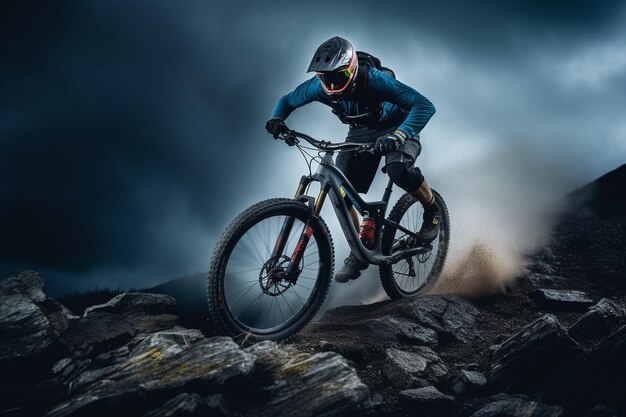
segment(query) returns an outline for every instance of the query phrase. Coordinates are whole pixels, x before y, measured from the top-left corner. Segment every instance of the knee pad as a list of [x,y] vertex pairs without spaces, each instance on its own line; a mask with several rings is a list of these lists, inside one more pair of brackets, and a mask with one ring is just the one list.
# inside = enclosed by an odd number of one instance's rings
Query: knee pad
[[419,168],[406,164],[397,162],[388,165],[386,168],[388,175],[395,184],[406,191],[412,191],[420,187],[424,179],[424,178]]

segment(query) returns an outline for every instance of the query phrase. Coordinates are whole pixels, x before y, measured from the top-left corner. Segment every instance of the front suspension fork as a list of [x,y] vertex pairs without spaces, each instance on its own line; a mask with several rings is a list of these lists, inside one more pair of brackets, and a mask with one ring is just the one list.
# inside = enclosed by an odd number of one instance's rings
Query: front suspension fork
[[[287,217],[284,221],[278,236],[270,259],[278,259],[282,254],[284,250],[291,232],[295,219],[295,217]],[[302,176],[299,183],[296,193],[293,200],[298,200],[304,193],[311,180],[308,176]]]
[[326,198],[330,189],[330,183],[324,183],[321,188],[313,208],[313,214],[307,221],[292,255],[286,271],[286,278],[291,282],[295,284],[300,273],[299,266],[303,258],[305,250],[307,247],[310,240],[311,236],[319,223],[319,215]]

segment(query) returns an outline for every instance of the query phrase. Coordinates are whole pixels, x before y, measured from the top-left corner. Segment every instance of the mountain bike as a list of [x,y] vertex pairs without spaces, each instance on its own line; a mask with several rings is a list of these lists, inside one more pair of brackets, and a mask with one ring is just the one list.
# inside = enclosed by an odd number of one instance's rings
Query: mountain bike
[[[330,199],[348,245],[357,258],[379,267],[379,275],[383,288],[391,299],[411,297],[425,290],[434,283],[444,266],[450,237],[450,223],[447,207],[441,195],[433,190],[435,198],[442,211],[439,235],[435,241],[428,243],[420,242],[417,236],[422,220],[423,206],[407,193],[401,196],[387,218],[386,213],[393,186],[390,179],[380,201],[365,202],[333,161],[334,152],[340,150],[373,153],[373,145],[353,142],[334,143],[317,140],[305,134],[290,130],[279,137],[302,152],[309,168],[309,174],[301,176],[294,198],[274,198],[257,203],[241,213],[232,221],[217,242],[209,267],[207,288],[210,319],[227,335],[252,341],[289,339],[312,319],[321,307],[329,291],[334,269],[334,249],[330,232],[320,213],[326,199]],[[351,205],[374,226],[375,245],[363,243],[349,212]],[[319,182],[320,189],[316,198],[307,194],[313,182]],[[310,166],[314,160],[319,164],[315,174]]]

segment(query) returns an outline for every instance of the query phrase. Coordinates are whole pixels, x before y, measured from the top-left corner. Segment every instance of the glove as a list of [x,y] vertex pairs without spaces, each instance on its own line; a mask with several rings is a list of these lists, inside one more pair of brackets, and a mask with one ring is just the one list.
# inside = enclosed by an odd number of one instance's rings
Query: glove
[[404,134],[398,130],[380,137],[377,139],[374,145],[374,150],[378,153],[385,155],[394,151],[404,142],[405,138]]
[[280,134],[285,133],[289,130],[282,119],[275,117],[267,121],[266,126],[266,130],[272,135],[274,139],[278,138]]

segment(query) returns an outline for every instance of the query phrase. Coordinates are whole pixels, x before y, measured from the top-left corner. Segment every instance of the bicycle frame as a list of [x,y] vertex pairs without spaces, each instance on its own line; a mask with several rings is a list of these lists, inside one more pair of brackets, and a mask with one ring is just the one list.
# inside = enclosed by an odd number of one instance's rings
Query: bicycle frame
[[[386,212],[392,191],[393,183],[389,179],[381,201],[365,202],[345,176],[335,164],[333,157],[333,151],[325,151],[315,174],[302,176],[294,198],[305,202],[309,208],[309,217],[293,253],[287,271],[287,277],[294,283],[297,279],[297,271],[305,249],[313,232],[319,221],[319,214],[327,196],[329,196],[345,237],[352,252],[361,261],[376,265],[385,264],[393,264],[399,261],[419,254],[428,252],[432,247],[428,245],[401,250],[389,255],[381,253],[382,226],[389,226],[399,229],[413,238],[417,238],[417,233],[407,229],[397,223],[386,218]],[[376,247],[371,250],[365,247],[359,238],[359,232],[355,227],[350,216],[348,206],[342,195],[347,196],[361,215],[368,215],[376,221]],[[294,222],[294,218],[287,218],[284,223],[271,256],[280,256],[284,249],[286,242]],[[303,194],[311,182],[320,182],[320,192],[316,198]]]

